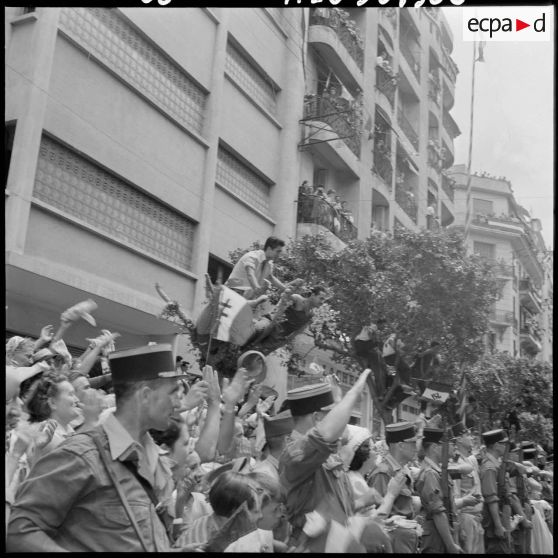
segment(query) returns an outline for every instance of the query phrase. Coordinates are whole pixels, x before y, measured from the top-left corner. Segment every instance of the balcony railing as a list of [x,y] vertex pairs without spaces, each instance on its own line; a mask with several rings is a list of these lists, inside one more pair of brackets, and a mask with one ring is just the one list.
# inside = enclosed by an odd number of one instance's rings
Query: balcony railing
[[392,107],[394,106],[395,96],[395,92],[397,87],[398,81],[397,75],[391,74],[378,64],[376,67],[376,88],[386,96],[390,103]]
[[304,106],[304,118],[309,119],[318,120],[329,125],[345,143],[350,150],[359,158],[361,145],[359,111],[355,106],[351,106],[350,101],[339,97],[335,99],[328,97],[311,96],[306,98]]
[[524,335],[528,335],[538,341],[542,341],[542,333],[539,326],[536,324],[524,324],[520,327],[520,334]]
[[460,134],[460,130],[458,129],[457,125],[453,119],[448,112],[444,109],[443,116],[443,125],[452,140],[456,138]]
[[410,48],[408,42],[404,42],[400,43],[400,51],[403,55],[410,67],[417,80],[420,84],[420,62],[418,56],[413,53]]
[[418,133],[413,126],[408,120],[403,112],[400,107],[398,111],[398,123],[400,127],[407,137],[416,151],[420,150],[419,149],[419,138]]
[[492,310],[489,315],[489,319],[494,322],[508,324],[506,325],[514,326],[514,328],[517,328],[517,319],[514,315],[514,313],[510,311],[496,310]]
[[428,80],[428,97],[435,103],[439,106],[441,106],[441,86],[438,78],[437,78],[430,72]]
[[348,242],[357,238],[357,229],[351,221],[331,205],[327,200],[315,195],[300,193],[298,199],[297,222],[317,224],[323,226],[343,241]]
[[410,195],[411,191],[404,186],[397,185],[395,193],[395,199],[398,204],[403,210],[411,219],[415,224],[417,221],[417,215],[418,211],[417,205],[414,198]]
[[454,199],[454,190],[452,185],[456,182],[450,179],[446,176],[442,174],[442,179],[441,183],[442,189],[446,194],[449,200],[450,199],[453,203]]
[[321,25],[326,26],[335,31],[340,41],[345,47],[350,56],[354,60],[361,71],[363,70],[364,52],[362,40],[357,27],[354,21],[342,16],[342,10],[335,8],[315,8],[312,12],[310,18],[310,25]]
[[[540,296],[537,292],[530,279],[521,279],[519,282],[519,289],[522,300],[526,301],[531,310],[539,312],[542,306],[542,300]],[[534,301],[534,304],[531,302]],[[528,299],[532,299],[532,301]]]
[[388,187],[388,189],[392,187],[393,170],[393,166],[391,160],[391,152],[387,151],[382,151],[375,146],[374,153],[374,171],[381,177]]
[[442,45],[442,60],[441,64],[443,69],[448,76],[451,82],[455,84],[458,71],[458,68],[455,62],[454,62],[446,48]]

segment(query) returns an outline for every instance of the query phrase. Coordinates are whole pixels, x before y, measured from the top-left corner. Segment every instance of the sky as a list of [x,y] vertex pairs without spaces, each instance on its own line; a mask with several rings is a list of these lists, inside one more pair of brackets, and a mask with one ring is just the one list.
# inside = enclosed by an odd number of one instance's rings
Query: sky
[[[517,202],[528,210],[533,218],[540,218],[542,225],[542,233],[546,246],[553,250],[554,222],[554,189],[553,179],[554,157],[554,32],[549,42],[487,42],[484,51],[485,62],[475,64],[475,96],[473,134],[472,171],[485,171],[495,176],[504,176],[510,180]],[[455,94],[455,104],[451,112],[462,133],[455,141],[455,164],[467,164],[469,136],[473,42],[462,41],[462,9],[458,7],[443,8],[454,37],[454,48],[452,56],[459,68]],[[536,11],[538,7],[529,7]]]

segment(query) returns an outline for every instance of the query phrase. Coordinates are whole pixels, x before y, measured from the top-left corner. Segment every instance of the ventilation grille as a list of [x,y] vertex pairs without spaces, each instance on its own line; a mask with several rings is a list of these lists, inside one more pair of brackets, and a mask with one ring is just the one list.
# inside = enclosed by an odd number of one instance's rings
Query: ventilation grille
[[69,37],[114,72],[178,123],[199,133],[202,132],[207,94],[176,65],[164,56],[156,47],[141,36],[115,9],[99,8],[64,8],[61,13],[60,28]]
[[34,190],[34,196],[43,202],[97,228],[116,240],[122,240],[159,260],[169,263],[182,269],[189,270],[191,266],[194,230],[194,223],[57,142],[48,137],[42,137]]

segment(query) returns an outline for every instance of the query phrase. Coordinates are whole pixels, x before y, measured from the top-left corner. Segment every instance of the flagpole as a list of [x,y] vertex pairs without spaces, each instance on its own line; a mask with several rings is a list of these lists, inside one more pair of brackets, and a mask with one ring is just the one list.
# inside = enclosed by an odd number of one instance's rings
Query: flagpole
[[470,119],[469,142],[468,154],[467,175],[466,202],[466,209],[464,229],[464,242],[465,248],[467,251],[467,243],[472,215],[471,200],[471,176],[472,154],[473,134],[474,112],[475,73],[475,67],[477,59],[477,41],[475,40],[473,44],[472,80],[471,87],[471,100]]

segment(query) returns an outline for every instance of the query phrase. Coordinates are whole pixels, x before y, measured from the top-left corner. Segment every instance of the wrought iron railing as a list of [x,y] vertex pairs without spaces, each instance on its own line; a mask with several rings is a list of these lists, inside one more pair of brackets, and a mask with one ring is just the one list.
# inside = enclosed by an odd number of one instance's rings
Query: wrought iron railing
[[392,107],[394,106],[395,96],[395,92],[397,88],[398,81],[396,75],[390,75],[385,69],[378,65],[376,67],[376,86],[378,90],[384,94],[390,103]]
[[357,157],[360,157],[361,140],[360,135],[360,122],[358,110],[354,107],[345,99],[340,98],[334,99],[327,97],[312,96],[305,100],[304,109],[304,117],[308,119],[314,119],[328,124],[337,134]]
[[391,160],[391,152],[387,151],[381,151],[375,147],[374,152],[374,170],[383,180],[390,189],[392,186],[393,170],[393,166]]
[[364,52],[361,42],[358,37],[358,31],[355,22],[348,19],[349,25],[340,17],[338,8],[329,8],[327,12],[329,15],[325,17],[319,14],[324,12],[317,9],[313,10],[310,17],[310,25],[323,25],[333,29],[336,33],[340,41],[345,47],[350,56],[354,60],[361,71],[363,70]]
[[419,138],[418,133],[413,126],[408,120],[403,112],[400,107],[398,111],[398,115],[397,119],[400,127],[407,137],[417,152],[419,149]]
[[428,84],[428,97],[432,100],[439,106],[441,105],[441,86],[439,80],[434,77],[429,75]]
[[514,277],[514,269],[513,265],[509,263],[504,260],[497,260],[493,258],[484,258],[489,263],[493,270],[496,274],[505,277]]
[[409,217],[416,223],[417,219],[418,208],[416,203],[414,199],[409,195],[410,191],[403,186],[396,186],[395,199],[398,204]]
[[348,242],[357,238],[357,229],[353,223],[330,204],[327,200],[315,195],[300,193],[298,200],[297,223],[311,223],[323,226],[343,241]]
[[442,60],[441,64],[443,69],[453,83],[455,84],[458,71],[457,64],[454,62],[446,48],[442,45]]
[[403,55],[410,67],[417,80],[420,82],[420,62],[418,56],[412,52],[408,43],[404,41],[405,42],[400,43],[400,51]]
[[519,282],[519,292],[527,292],[534,298],[536,302],[540,305],[542,304],[542,299],[530,279],[521,279]]
[[539,341],[543,340],[542,339],[542,333],[540,330],[539,326],[530,324],[525,324],[525,323],[521,326],[520,331],[520,333],[524,335],[529,335]]

